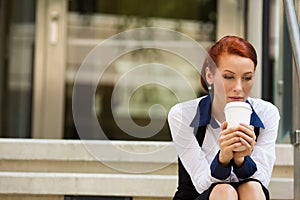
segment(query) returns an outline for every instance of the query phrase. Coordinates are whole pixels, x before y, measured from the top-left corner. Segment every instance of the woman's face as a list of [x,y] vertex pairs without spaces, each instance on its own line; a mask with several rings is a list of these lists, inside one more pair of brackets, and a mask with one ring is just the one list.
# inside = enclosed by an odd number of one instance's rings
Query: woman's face
[[245,101],[248,97],[254,82],[255,68],[253,61],[251,59],[231,54],[224,54],[219,57],[215,74],[210,73],[207,68],[207,79],[209,83],[214,85],[214,102],[220,105],[224,106],[226,103],[236,101]]

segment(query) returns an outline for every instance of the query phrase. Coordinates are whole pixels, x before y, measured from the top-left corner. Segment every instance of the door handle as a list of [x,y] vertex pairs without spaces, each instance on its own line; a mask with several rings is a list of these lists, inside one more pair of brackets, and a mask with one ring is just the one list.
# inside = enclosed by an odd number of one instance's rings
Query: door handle
[[59,15],[57,11],[52,11],[50,15],[50,32],[49,36],[50,44],[52,45],[56,45],[58,41],[58,25]]

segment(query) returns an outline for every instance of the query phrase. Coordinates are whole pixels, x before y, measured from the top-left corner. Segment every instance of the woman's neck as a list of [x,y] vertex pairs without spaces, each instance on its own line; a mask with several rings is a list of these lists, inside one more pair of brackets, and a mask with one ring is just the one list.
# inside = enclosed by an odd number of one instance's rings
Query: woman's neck
[[224,107],[224,106],[226,106],[221,103],[216,102],[218,101],[213,101],[212,104],[211,113],[211,117],[212,117],[221,123],[223,123],[225,120]]

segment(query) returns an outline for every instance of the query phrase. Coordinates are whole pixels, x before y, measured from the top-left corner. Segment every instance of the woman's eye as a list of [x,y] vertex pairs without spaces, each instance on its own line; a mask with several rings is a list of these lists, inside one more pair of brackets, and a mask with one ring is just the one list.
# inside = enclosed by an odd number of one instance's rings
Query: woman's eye
[[243,77],[243,80],[248,81],[252,80],[252,76],[247,76]]
[[235,78],[231,75],[224,75],[224,77],[223,75],[224,79],[228,79],[229,80]]

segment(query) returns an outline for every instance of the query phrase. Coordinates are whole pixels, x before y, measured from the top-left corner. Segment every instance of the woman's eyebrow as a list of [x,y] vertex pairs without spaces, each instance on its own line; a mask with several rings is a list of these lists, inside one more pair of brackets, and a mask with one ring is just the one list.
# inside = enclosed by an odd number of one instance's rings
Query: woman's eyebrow
[[[237,74],[236,73],[230,70],[225,69],[223,72],[228,72],[233,74]],[[248,72],[243,73],[243,75],[252,74],[255,72],[250,71]]]
[[255,72],[252,72],[248,71],[250,72],[245,72],[244,75],[251,74],[251,75]]
[[223,72],[227,72],[235,74],[236,73],[230,70],[225,69]]

